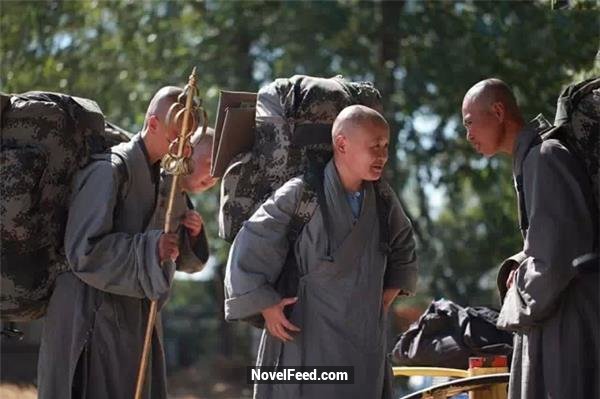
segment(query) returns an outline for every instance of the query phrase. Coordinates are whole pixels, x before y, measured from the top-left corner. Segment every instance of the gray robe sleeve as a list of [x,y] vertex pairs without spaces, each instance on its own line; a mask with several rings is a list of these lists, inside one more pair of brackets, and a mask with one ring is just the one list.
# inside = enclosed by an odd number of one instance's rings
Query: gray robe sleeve
[[180,254],[177,260],[177,271],[180,271],[188,273],[195,273],[201,271],[204,267],[209,257],[208,241],[205,232],[205,227],[203,226],[201,231],[194,244],[192,244],[190,237],[186,229],[182,226],[180,234]]
[[243,226],[233,242],[230,252],[225,277],[225,318],[230,321],[246,318],[258,314],[264,309],[279,302],[281,298],[273,286],[280,274],[288,252],[289,246],[287,235],[290,220],[296,208],[303,186],[303,181],[297,178],[289,181],[274,193],[253,215]]
[[390,252],[388,256],[387,266],[384,281],[384,288],[395,288],[400,289],[407,294],[414,294],[416,290],[418,264],[415,251],[415,244],[412,226],[399,201],[395,195],[392,195],[392,204],[390,214],[389,226],[390,236]]
[[87,284],[100,290],[114,294],[142,298],[158,299],[169,290],[175,266],[172,262],[167,262],[162,268],[159,263],[157,244],[162,231],[152,230],[142,233],[131,234],[120,232],[113,232],[113,217],[117,201],[120,176],[116,166],[108,162],[98,161],[90,165],[76,180],[71,201],[65,236],[65,252],[71,269],[76,276]]
[[[193,273],[201,271],[204,267],[209,257],[209,249],[205,226],[203,226],[201,231],[194,244],[192,244],[190,237],[185,226],[179,224],[180,238],[180,254],[176,262],[177,270],[188,273]],[[187,209],[192,210],[194,209],[193,205],[186,194],[184,194]]]
[[552,315],[563,292],[575,275],[571,260],[592,250],[594,233],[592,218],[581,183],[584,176],[580,165],[562,145],[555,141],[543,142],[540,149],[533,149],[525,159],[523,167],[523,179],[525,201],[529,223],[523,250],[525,258],[518,267],[514,283],[507,292],[497,326],[507,329],[515,330],[535,325]]

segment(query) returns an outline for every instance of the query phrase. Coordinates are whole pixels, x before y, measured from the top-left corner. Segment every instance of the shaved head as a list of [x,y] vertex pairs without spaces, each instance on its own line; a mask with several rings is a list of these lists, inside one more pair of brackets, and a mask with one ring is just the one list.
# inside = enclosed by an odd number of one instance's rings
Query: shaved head
[[143,131],[146,129],[150,116],[154,115],[164,123],[166,123],[166,116],[172,104],[177,101],[177,97],[184,91],[181,88],[173,86],[165,86],[156,92],[149,104],[146,114]]
[[495,103],[499,102],[503,104],[507,113],[507,116],[520,119],[522,117],[514,95],[512,91],[508,85],[500,79],[491,78],[480,81],[468,90],[464,97],[463,104],[463,108],[467,105],[472,105],[480,108],[487,109]]
[[389,126],[386,120],[378,111],[363,105],[352,105],[343,109],[338,115],[333,123],[332,132],[332,137],[334,141],[338,135],[349,135],[359,127],[371,126],[384,128],[389,131]]
[[381,178],[383,170],[388,158],[388,151],[390,128],[384,117],[374,109],[361,105],[353,105],[345,108],[341,111],[335,120],[332,129],[333,159],[342,184],[347,191],[354,192],[359,190],[364,181],[374,181]]
[[490,78],[479,82],[470,88],[464,96],[462,107],[463,124],[466,128],[467,138],[478,152],[488,157],[500,152],[510,154],[514,151],[515,138],[524,124],[522,116],[513,93],[507,84],[498,79]]
[[192,174],[182,176],[180,184],[182,189],[190,193],[198,193],[206,190],[215,185],[218,179],[210,176],[214,129],[207,127],[205,134],[202,134],[202,127],[199,126],[191,138],[191,143],[193,147],[193,153],[192,158],[194,166]]
[[167,123],[167,115],[171,106],[177,102],[178,97],[182,92],[182,88],[171,86],[166,86],[157,91],[151,100],[147,110],[141,135],[144,141],[150,162],[154,163],[161,159],[168,151],[170,143],[177,137],[178,131],[176,124],[172,123]]
[[200,153],[204,156],[208,154],[210,156],[212,152],[213,141],[214,135],[214,129],[208,126],[204,135],[202,133],[202,125],[196,129],[190,140],[190,141],[194,149],[194,154]]

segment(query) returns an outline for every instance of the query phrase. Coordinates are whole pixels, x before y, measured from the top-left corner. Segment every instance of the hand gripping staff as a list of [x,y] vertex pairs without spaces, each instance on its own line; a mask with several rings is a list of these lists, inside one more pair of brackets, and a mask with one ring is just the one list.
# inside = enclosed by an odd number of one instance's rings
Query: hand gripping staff
[[[193,151],[190,138],[198,125],[202,124],[201,136],[206,135],[207,123],[207,114],[203,108],[201,98],[198,102],[194,101],[198,91],[196,84],[196,68],[194,68],[182,93],[169,109],[166,119],[167,125],[173,124],[180,127],[180,133],[170,145],[168,153],[162,159],[161,166],[165,171],[173,176],[168,198],[164,230],[168,234],[176,231],[176,225],[172,219],[173,205],[176,194],[180,176],[192,173],[193,165],[191,158]],[[149,313],[142,354],[139,367],[134,399],[141,399],[144,385],[148,360],[157,312],[157,301],[152,299]]]

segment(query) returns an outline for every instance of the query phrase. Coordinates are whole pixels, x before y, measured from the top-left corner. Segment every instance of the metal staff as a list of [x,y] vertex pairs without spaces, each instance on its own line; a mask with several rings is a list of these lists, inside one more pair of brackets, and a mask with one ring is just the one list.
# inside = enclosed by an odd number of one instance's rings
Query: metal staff
[[[177,229],[172,220],[173,206],[179,182],[179,177],[191,173],[193,169],[191,158],[193,150],[190,142],[190,138],[199,122],[202,122],[203,129],[200,136],[206,135],[207,121],[207,115],[199,102],[198,106],[194,100],[198,90],[196,86],[196,68],[194,68],[182,93],[168,111],[166,119],[167,127],[172,123],[176,126],[181,126],[179,136],[169,145],[169,151],[162,159],[161,166],[165,171],[173,176],[168,199],[164,229],[165,233],[173,233]],[[157,313],[157,301],[152,299],[149,313],[142,354],[140,362],[134,399],[141,399],[143,391],[149,354]]]

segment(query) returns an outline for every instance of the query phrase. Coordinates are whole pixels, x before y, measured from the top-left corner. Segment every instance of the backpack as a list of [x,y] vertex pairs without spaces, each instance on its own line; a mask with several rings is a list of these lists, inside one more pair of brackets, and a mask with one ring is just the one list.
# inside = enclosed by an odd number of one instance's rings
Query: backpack
[[402,334],[397,338],[397,342],[392,352],[392,361],[399,366],[420,366],[443,367],[467,369],[470,356],[503,355],[510,356],[512,352],[512,334],[496,329],[496,323],[498,316],[498,311],[485,307],[462,307],[449,300],[442,299],[432,302],[423,315]]
[[[580,161],[590,180],[597,214],[600,214],[600,174],[600,78],[592,78],[567,86],[561,93],[557,102],[557,108],[554,125],[550,128],[542,132],[539,139],[533,141],[526,154],[535,146],[548,139],[557,139]],[[516,177],[516,185],[519,196],[518,206],[519,210],[519,222],[521,231],[524,235],[529,226],[527,212],[524,200],[523,176],[522,171]]]
[[0,214],[2,218],[1,231],[1,280],[0,307],[1,319],[5,321],[28,321],[43,317],[57,275],[68,268],[63,251],[63,241],[68,209],[71,180],[75,172],[89,163],[95,155],[104,152],[114,145],[129,139],[128,134],[115,126],[105,123],[102,112],[96,103],[90,100],[58,93],[40,92],[29,92],[22,94],[9,95],[1,93],[2,104],[0,124],[1,141],[0,176],[2,181]]
[[222,178],[219,220],[219,236],[227,241],[232,242],[242,225],[272,193],[290,179],[305,174],[311,165],[324,166],[332,156],[331,129],[334,120],[340,111],[348,105],[360,104],[381,110],[381,96],[370,82],[350,82],[339,76],[328,79],[300,75],[296,75],[288,79],[279,79],[260,89],[257,96],[255,120],[255,140],[250,151],[239,154],[230,162]]

